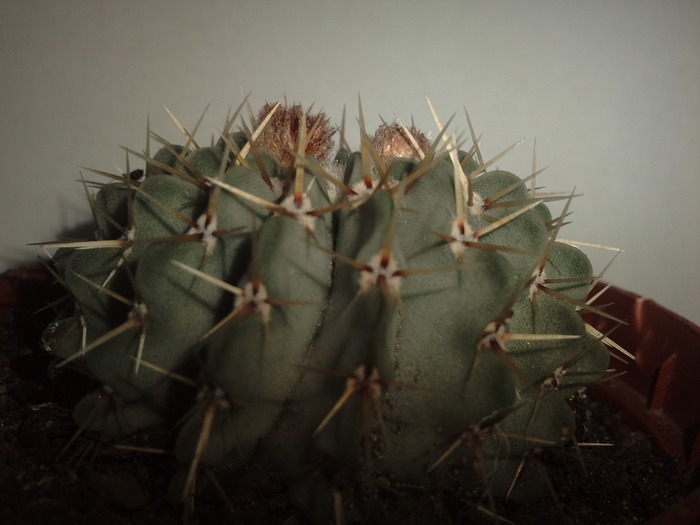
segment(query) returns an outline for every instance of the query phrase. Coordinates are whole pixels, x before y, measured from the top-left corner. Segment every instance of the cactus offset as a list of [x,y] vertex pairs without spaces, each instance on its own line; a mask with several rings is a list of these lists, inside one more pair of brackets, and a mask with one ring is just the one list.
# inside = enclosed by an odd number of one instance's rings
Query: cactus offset
[[[216,146],[200,147],[187,131],[185,145],[173,145],[156,136],[163,147],[152,156],[131,152],[145,162],[145,169],[114,176],[89,198],[96,225],[94,241],[55,243],[54,265],[74,304],[69,313],[48,328],[45,342],[62,363],[80,366],[105,386],[78,403],[73,414],[80,427],[114,438],[186,417],[179,429],[174,451],[184,470],[173,486],[177,495],[192,495],[201,465],[255,466],[256,471],[289,473],[291,498],[322,520],[345,490],[343,480],[371,480],[372,474],[426,487],[446,482],[448,465],[459,465],[462,484],[481,488],[493,508],[495,496],[527,501],[543,490],[545,480],[530,451],[569,442],[575,422],[566,397],[604,375],[609,361],[603,335],[591,335],[578,313],[594,278],[588,258],[575,247],[556,241],[573,196],[539,196],[530,181],[491,167],[498,158],[485,163],[476,142],[470,151],[460,151],[436,116],[439,134],[432,143],[415,128],[384,123],[372,137],[366,133],[360,108],[361,147],[351,152],[343,137],[334,161],[329,161],[334,131],[324,114],[309,115],[298,105],[267,104],[250,124],[232,132],[238,113],[228,121]],[[563,213],[554,218],[544,203],[557,197],[566,201]]]

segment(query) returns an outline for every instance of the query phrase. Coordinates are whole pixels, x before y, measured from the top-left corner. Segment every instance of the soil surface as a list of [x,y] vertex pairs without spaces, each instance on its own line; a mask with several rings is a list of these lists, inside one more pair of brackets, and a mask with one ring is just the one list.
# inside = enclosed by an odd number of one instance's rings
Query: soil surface
[[[124,449],[85,434],[74,438],[76,431],[70,409],[91,386],[89,380],[68,369],[56,369],[40,344],[40,335],[51,313],[37,314],[33,312],[54,294],[44,283],[36,282],[22,292],[25,306],[8,310],[0,320],[0,522],[7,525],[56,524],[219,524],[223,523],[304,525],[304,518],[288,503],[283,485],[274,481],[243,484],[223,468],[202,485],[191,513],[172,505],[168,497],[169,482],[177,467],[168,452],[157,454]],[[487,504],[462,491],[416,494],[406,491],[400,494],[377,488],[365,497],[364,505],[380,510],[359,521],[348,519],[348,523],[454,524],[485,523],[608,525],[641,523],[660,513],[698,485],[698,476],[680,470],[675,459],[656,456],[648,437],[625,426],[618,416],[582,395],[571,401],[579,418],[578,442],[612,444],[608,446],[582,446],[543,451],[542,462],[547,465],[552,491],[537,502],[523,507],[497,501],[498,516],[491,515]],[[161,449],[173,440],[167,429],[155,429],[130,438],[129,444]],[[354,513],[348,508],[347,518]]]

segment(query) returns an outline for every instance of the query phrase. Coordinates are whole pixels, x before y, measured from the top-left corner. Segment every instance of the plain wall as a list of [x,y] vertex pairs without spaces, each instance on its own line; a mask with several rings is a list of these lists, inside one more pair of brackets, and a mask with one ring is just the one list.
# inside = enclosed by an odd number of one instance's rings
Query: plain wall
[[[284,97],[325,111],[338,123],[347,104],[350,143],[359,144],[356,121],[359,92],[369,129],[396,117],[437,133],[424,97],[429,96],[444,121],[456,112],[455,129],[467,129],[462,107],[467,106],[486,155],[494,155],[523,136],[530,139],[498,164],[522,176],[529,174],[535,136],[539,166],[549,166],[539,180],[548,190],[584,193],[573,202],[573,223],[562,232],[561,237],[625,248],[606,276],[618,285],[651,298],[700,324],[700,207],[700,3],[694,0],[540,1],[393,1],[152,1],[0,0],[0,148],[2,189],[0,193],[0,263],[4,269],[34,259],[42,252],[26,243],[50,240],[91,217],[78,177],[80,165],[108,171],[125,170],[126,160],[120,145],[139,150],[145,148],[147,114],[153,130],[174,141],[179,133],[161,106],[165,105],[190,127],[208,104],[209,108],[198,135],[204,143],[223,125],[225,115],[249,91],[253,107]],[[597,251],[592,258],[600,270],[611,253]]]

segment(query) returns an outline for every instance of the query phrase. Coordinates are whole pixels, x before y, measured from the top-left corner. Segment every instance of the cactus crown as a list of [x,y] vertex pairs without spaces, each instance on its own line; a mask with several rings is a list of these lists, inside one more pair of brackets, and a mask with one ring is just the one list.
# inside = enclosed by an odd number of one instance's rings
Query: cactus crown
[[[574,246],[556,241],[574,195],[540,195],[535,184],[537,170],[524,179],[491,167],[501,156],[485,162],[469,124],[474,146],[463,152],[436,115],[438,134],[434,140],[401,124],[383,124],[372,137],[366,132],[360,107],[360,150],[352,152],[342,136],[334,159],[330,159],[335,131],[324,114],[311,114],[298,105],[266,104],[250,124],[231,131],[243,106],[228,121],[216,145],[202,146],[185,130],[185,144],[175,145],[153,134],[162,146],[154,155],[130,152],[145,163],[144,169],[115,175],[100,172],[109,182],[83,182],[95,220],[95,239],[55,244],[54,270],[72,297],[71,307],[45,332],[46,345],[64,364],[79,366],[104,385],[78,403],[73,414],[79,426],[114,439],[150,426],[181,420],[174,449],[184,473],[173,485],[175,494],[189,499],[202,465],[226,465],[244,472],[285,473],[292,499],[319,521],[332,512],[333,493],[352,498],[345,479],[372,483],[373,476],[424,486],[454,481],[481,488],[493,507],[496,495],[522,501],[537,496],[546,482],[531,451],[570,441],[575,423],[566,397],[603,376],[609,363],[605,340],[578,317],[594,277],[587,257]],[[544,202],[563,199],[564,211],[554,218]]]

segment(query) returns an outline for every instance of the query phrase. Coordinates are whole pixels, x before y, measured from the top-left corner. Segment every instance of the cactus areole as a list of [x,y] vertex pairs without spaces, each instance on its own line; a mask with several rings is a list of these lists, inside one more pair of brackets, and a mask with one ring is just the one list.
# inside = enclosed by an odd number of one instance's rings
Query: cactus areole
[[[575,422],[566,398],[605,375],[609,358],[604,338],[578,317],[594,278],[588,258],[574,245],[557,240],[574,194],[540,194],[534,172],[523,178],[492,168],[501,156],[485,161],[470,125],[471,149],[460,149],[456,136],[434,113],[438,131],[433,138],[397,122],[368,134],[359,108],[360,145],[355,152],[323,113],[312,114],[299,105],[267,104],[252,118],[229,117],[214,145],[204,146],[176,120],[185,137],[176,145],[151,132],[145,153],[129,151],[142,167],[119,175],[95,171],[103,180],[83,182],[95,222],[95,239],[41,244],[56,249],[52,264],[71,301],[57,320],[48,327],[43,340],[62,366],[78,367],[103,385],[77,404],[73,414],[79,428],[114,440],[156,425],[172,425],[178,437],[170,444],[182,469],[171,485],[175,500],[188,500],[196,494],[204,466],[281,477],[289,486],[290,498],[314,520],[323,521],[379,479],[393,486],[433,487],[458,482],[492,507],[498,497],[527,502],[543,491],[547,481],[536,451],[571,442]],[[564,210],[554,217],[545,203],[558,200]]]

